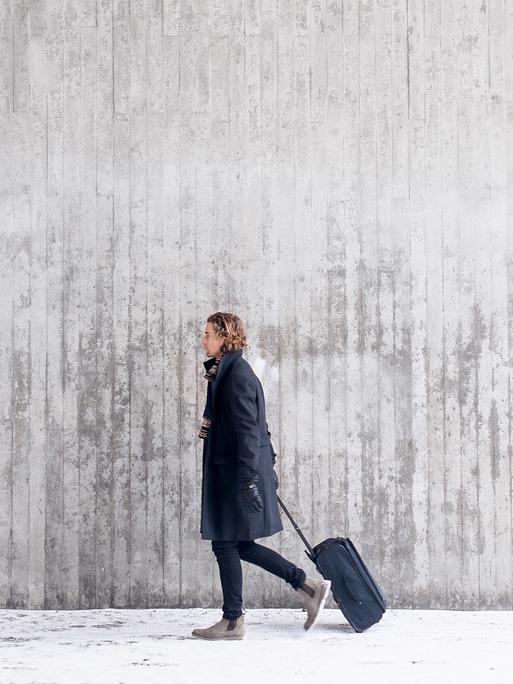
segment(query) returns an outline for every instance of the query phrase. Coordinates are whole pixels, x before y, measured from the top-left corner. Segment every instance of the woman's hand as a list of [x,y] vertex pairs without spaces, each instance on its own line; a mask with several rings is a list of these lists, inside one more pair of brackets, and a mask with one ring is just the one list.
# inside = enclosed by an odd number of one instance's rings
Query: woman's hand
[[257,512],[263,509],[263,505],[258,489],[257,485],[254,483],[249,483],[241,487],[240,493],[243,505],[250,511]]

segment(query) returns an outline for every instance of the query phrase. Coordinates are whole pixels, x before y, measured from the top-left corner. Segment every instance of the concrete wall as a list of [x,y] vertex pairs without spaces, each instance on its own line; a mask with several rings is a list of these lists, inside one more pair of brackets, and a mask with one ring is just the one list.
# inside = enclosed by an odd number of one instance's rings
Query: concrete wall
[[[235,311],[246,321],[251,345],[246,355],[263,381],[273,442],[279,455],[280,493],[313,543],[331,535],[351,535],[383,586],[390,604],[395,607],[512,608],[511,389],[513,314],[513,14],[502,0],[346,0],[193,0],[1,0],[0,142],[1,146],[0,351],[0,601],[2,607],[219,606],[222,596],[209,542],[199,539],[201,448],[197,435],[206,390],[199,341],[207,315],[218,309]],[[256,568],[245,567],[247,606],[298,606],[295,595],[286,584]],[[306,568],[311,567],[286,517],[284,531],[266,542]]]

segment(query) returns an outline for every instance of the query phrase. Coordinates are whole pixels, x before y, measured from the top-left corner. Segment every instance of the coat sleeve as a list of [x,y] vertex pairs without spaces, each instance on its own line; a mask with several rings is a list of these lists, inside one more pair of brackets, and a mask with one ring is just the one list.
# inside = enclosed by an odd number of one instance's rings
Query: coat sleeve
[[236,438],[237,464],[238,462],[237,473],[239,478],[248,478],[255,475],[260,454],[257,397],[256,384],[252,378],[244,375],[237,375],[233,380],[230,390],[227,394],[227,403],[232,416],[234,430]]

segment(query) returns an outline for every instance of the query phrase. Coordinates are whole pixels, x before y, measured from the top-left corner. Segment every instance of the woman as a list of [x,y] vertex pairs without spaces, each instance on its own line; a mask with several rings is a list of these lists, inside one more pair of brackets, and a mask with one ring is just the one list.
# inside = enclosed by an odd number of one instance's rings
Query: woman
[[247,345],[244,327],[239,317],[229,313],[216,312],[207,319],[202,345],[209,359],[205,364],[207,384],[207,400],[199,435],[204,440],[201,521],[201,538],[210,540],[218,563],[224,602],[222,620],[209,627],[192,630],[193,636],[205,639],[241,639],[245,636],[241,559],[255,564],[285,580],[298,592],[308,613],[305,630],[312,627],[324,605],[331,582],[306,576],[304,571],[271,549],[255,543],[256,538],[268,537],[283,529],[279,513],[276,491],[279,482],[273,467],[276,458],[266,420],[264,395],[260,381],[241,353]]

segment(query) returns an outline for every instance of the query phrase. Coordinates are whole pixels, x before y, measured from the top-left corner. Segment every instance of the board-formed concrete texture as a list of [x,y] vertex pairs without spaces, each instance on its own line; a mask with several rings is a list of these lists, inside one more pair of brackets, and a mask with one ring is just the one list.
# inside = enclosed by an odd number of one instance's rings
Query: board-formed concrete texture
[[[513,124],[513,13],[502,0],[72,0],[0,0],[0,178],[0,606],[17,608],[220,607],[220,585],[210,544],[198,537],[202,443],[197,437],[206,392],[200,343],[206,317],[217,309],[237,312],[247,324],[250,345],[246,355],[263,381],[282,495],[312,543],[334,535],[350,535],[380,581],[390,605],[397,608],[512,609],[511,388],[513,317]],[[286,584],[254,567],[245,567],[245,598],[247,607],[299,607],[298,597]],[[284,517],[285,530],[265,542],[308,570],[311,566],[295,533]]]

